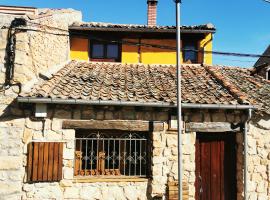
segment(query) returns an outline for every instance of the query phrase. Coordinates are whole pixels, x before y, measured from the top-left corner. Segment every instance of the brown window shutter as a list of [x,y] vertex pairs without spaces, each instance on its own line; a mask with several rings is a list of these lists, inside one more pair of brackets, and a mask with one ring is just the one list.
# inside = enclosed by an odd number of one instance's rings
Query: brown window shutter
[[59,142],[33,142],[28,144],[28,152],[27,175],[27,181],[30,182],[37,182],[56,181],[60,181],[62,178],[62,174],[63,152],[63,143]]
[[198,53],[198,62],[199,64],[203,64],[204,62],[204,48],[200,46],[200,40],[197,44],[197,49],[199,50]]

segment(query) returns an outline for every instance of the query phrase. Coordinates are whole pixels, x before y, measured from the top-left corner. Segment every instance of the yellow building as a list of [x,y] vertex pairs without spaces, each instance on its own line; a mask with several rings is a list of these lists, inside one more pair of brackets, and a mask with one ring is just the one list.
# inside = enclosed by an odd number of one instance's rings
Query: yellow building
[[[87,60],[92,61],[114,62],[131,63],[158,64],[176,64],[176,26],[157,26],[157,8],[158,0],[147,0],[147,25],[133,25],[98,23],[75,23],[70,28],[70,55],[71,59]],[[205,24],[207,25],[187,26],[181,26],[181,42],[182,52],[181,56],[182,62],[212,64],[212,53],[208,53],[212,51],[212,45],[213,33],[215,33],[215,27],[211,24]]]
[[[176,64],[176,30],[174,26],[155,26],[133,25],[98,23],[75,23],[70,28],[70,55],[71,59],[95,61],[131,63],[158,64]],[[212,64],[212,53],[204,53],[204,51],[212,51],[212,41],[215,28],[210,23],[205,25],[193,26],[185,26],[181,28],[182,62]]]

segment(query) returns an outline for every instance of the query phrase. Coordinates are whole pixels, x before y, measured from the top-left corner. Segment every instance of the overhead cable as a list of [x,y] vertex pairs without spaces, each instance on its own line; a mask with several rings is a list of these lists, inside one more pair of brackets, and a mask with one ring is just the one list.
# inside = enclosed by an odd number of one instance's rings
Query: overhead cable
[[[107,42],[114,43],[123,44],[133,46],[142,46],[152,48],[156,48],[160,49],[176,51],[176,47],[163,45],[150,44],[146,43],[141,43],[124,40],[117,40],[105,39],[101,37],[93,36],[94,35],[84,34],[80,33],[79,35],[87,37],[91,39]],[[194,49],[182,48],[182,51],[187,51],[199,53],[209,54],[225,56],[241,57],[262,58],[270,58],[270,55],[255,54],[247,53],[226,52],[220,51],[210,51],[202,49]],[[40,30],[28,28],[17,28],[17,29],[33,31],[51,34],[53,35],[64,36],[70,36],[70,35],[69,31],[61,28],[46,25],[34,22],[27,20],[27,23],[29,23],[37,26],[60,31],[66,32],[69,34],[57,33],[49,32],[45,30]]]

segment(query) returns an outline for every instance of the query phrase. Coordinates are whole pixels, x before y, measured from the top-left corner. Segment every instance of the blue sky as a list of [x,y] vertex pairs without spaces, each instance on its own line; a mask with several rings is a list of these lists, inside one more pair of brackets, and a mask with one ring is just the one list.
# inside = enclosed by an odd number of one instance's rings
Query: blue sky
[[[214,50],[220,51],[246,53],[261,54],[270,43],[270,27],[269,23],[270,15],[270,3],[267,3],[262,0],[182,0],[181,11],[181,23],[187,25],[198,24],[202,24],[210,22],[216,26],[217,31],[214,37]],[[146,0],[69,0],[0,0],[0,4],[7,5],[14,5],[57,8],[72,8],[83,11],[83,21],[99,21],[117,23],[127,23],[146,24]],[[173,0],[159,0],[158,11],[158,24],[163,25],[175,25],[175,12]],[[252,66],[257,59],[251,58],[228,57],[220,56],[214,56],[214,64],[218,64],[242,66]]]

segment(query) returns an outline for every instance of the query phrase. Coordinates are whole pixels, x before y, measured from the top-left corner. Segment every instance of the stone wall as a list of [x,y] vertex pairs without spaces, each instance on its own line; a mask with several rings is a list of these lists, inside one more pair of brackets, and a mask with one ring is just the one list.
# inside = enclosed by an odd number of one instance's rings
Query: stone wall
[[[190,200],[194,200],[195,198],[195,151],[196,133],[194,132],[185,132],[182,136],[182,149],[183,167],[182,165],[183,173],[183,184],[189,185],[188,186],[188,195]],[[168,167],[168,180],[169,182],[173,182],[178,180],[178,157],[177,132],[175,131],[167,131],[167,142],[166,140],[167,146],[165,153],[166,157],[168,157],[167,165]]]
[[[27,199],[32,200],[49,199],[150,199],[155,196],[165,196],[168,181],[176,181],[178,176],[177,163],[177,134],[175,130],[170,130],[168,123],[171,114],[175,114],[175,110],[125,107],[127,108],[115,107],[71,106],[48,106],[48,116],[44,121],[34,118],[32,106],[19,105],[14,102],[22,86],[26,90],[40,76],[45,77],[50,75],[46,72],[56,70],[63,63],[69,59],[69,40],[67,30],[70,23],[81,20],[81,13],[73,10],[44,10],[39,10],[39,16],[33,17],[24,16],[29,22],[26,27],[21,27],[24,31],[16,33],[16,44],[14,70],[14,77],[10,86],[4,87],[7,66],[6,62],[7,58],[6,51],[8,36],[8,27],[15,16],[9,15],[0,15],[0,113],[0,199]],[[164,129],[152,132],[152,161],[151,165],[152,179],[138,182],[110,182],[80,183],[73,175],[74,146],[75,130],[71,129],[62,129],[62,123],[63,119],[102,120],[137,120],[158,121],[163,123]],[[246,115],[240,111],[204,110],[184,110],[184,119],[187,131],[183,133],[183,181],[189,184],[189,200],[195,200],[195,151],[196,131],[214,132],[219,131],[237,131],[237,182],[238,200],[243,199],[243,135],[240,131],[239,123],[246,121]],[[248,195],[250,200],[270,200],[270,122],[269,117],[255,116],[250,124],[248,136]],[[64,141],[63,180],[59,182],[49,183],[37,183],[31,184],[27,183],[25,170],[27,153],[27,144],[33,141]]]
[[[43,74],[51,70],[55,70],[57,66],[62,64],[69,60],[69,48],[68,25],[76,21],[81,21],[82,17],[80,11],[62,9],[58,10],[49,10],[44,9],[39,11],[38,16],[20,16],[28,21],[26,26],[20,26],[16,29],[14,28],[9,30],[11,23],[17,16],[5,14],[0,14],[0,118],[9,115],[12,103],[22,89],[26,92],[42,73]],[[9,37],[9,31],[15,35],[15,57],[13,69],[10,70],[14,72],[13,77],[9,85],[5,84],[7,80],[6,77],[8,69],[13,67],[8,64],[8,53],[7,53]]]
[[56,200],[69,199],[80,199],[84,200],[89,199],[97,200],[101,199],[112,200],[127,200],[142,199],[146,199],[147,189],[148,182],[131,182],[109,183],[75,183],[69,184],[69,182],[62,181],[59,183],[45,183],[25,184],[23,188],[24,194],[23,199],[39,200],[44,199],[52,199]]
[[[81,21],[81,13],[77,11],[73,10],[47,10],[48,14],[43,17],[34,19],[29,22],[26,27],[27,31],[26,32],[18,33],[16,36],[17,41],[16,45],[15,70],[14,82],[20,82],[23,84],[38,77],[40,73],[46,72],[51,68],[64,63],[69,59],[69,51],[70,47],[69,40],[68,25],[72,24],[75,21]],[[46,12],[44,9],[42,12]]]
[[[48,71],[50,67],[60,64],[69,59],[69,39],[67,36],[68,25],[74,21],[81,21],[81,13],[73,10],[40,10],[38,16],[21,16],[29,22],[26,27],[21,27],[24,31],[16,33],[15,59],[14,66],[14,77],[10,85],[5,85],[6,80],[7,62],[8,57],[7,52],[8,36],[10,24],[17,16],[5,14],[0,14],[0,199],[21,199],[22,193],[22,182],[24,178],[26,161],[22,153],[26,151],[24,144],[23,134],[27,134],[27,130],[25,127],[25,113],[17,107],[15,100],[21,88],[30,80],[34,80],[42,73]],[[67,31],[62,31],[55,29],[46,28],[32,23],[39,23],[45,25],[54,26]],[[65,35],[56,35],[61,34],[65,32]],[[12,32],[16,31],[13,28]]]
[[[97,106],[56,106],[52,105],[48,107],[48,116],[44,121],[33,117],[32,106],[22,105],[13,106],[13,118],[4,118],[1,127],[5,132],[2,138],[10,140],[7,144],[6,140],[1,140],[1,157],[6,164],[1,166],[0,171],[2,184],[7,188],[0,192],[5,198],[12,194],[12,199],[45,199],[133,199],[150,199],[155,196],[165,196],[168,182],[177,180],[178,173],[177,166],[177,132],[168,128],[168,121],[172,112],[167,109],[137,108],[129,107],[123,108],[119,107]],[[102,182],[83,183],[76,179],[73,174],[74,147],[75,129],[62,129],[62,122],[69,119],[94,120],[140,120],[155,121],[163,123],[164,130],[160,130],[152,132],[152,161],[151,165],[152,179],[148,179],[138,182],[134,181]],[[25,171],[27,152],[27,144],[34,141],[55,141],[64,142],[63,167],[63,180],[59,182],[49,183],[35,183],[31,184],[26,182],[26,175]],[[196,132],[190,132],[183,133],[183,166],[184,182],[189,184],[188,192],[190,200],[195,199],[195,148]],[[212,121],[219,121],[223,118],[216,116],[225,116],[224,112],[218,111],[212,111],[210,112],[204,112],[203,116],[211,116]],[[201,122],[200,117],[195,118],[196,113],[187,111],[185,116],[191,115],[188,118],[193,118],[193,122]],[[238,113],[230,113],[237,118]],[[110,198],[106,198],[108,194],[110,194]],[[199,112],[201,117],[202,112]]]
[[0,122],[0,199],[4,200],[8,199],[17,200],[21,199],[22,193],[22,182],[25,175],[25,170],[24,168],[25,162],[23,154],[24,150],[24,146],[22,141],[24,129],[25,119],[21,118],[22,119],[2,120]]
[[[249,179],[248,186],[248,191],[250,199],[261,200],[270,200],[270,129],[264,129],[261,127],[259,128],[257,124],[251,122],[248,137],[248,181]],[[269,125],[270,124],[270,120],[267,120]]]
[[[248,199],[253,200],[270,200],[270,169],[269,171],[270,163],[270,121],[267,116],[259,116],[255,115],[249,123],[247,143],[247,166],[248,170],[247,179],[248,179],[247,186],[247,191]],[[242,133],[238,133],[237,136],[237,187],[237,195],[238,199],[243,199],[244,188],[243,181],[243,173],[244,159],[243,155],[244,147],[244,138]]]
[[[22,181],[25,175],[25,171],[24,167],[26,163],[25,157],[22,156],[26,150],[24,144],[26,141],[27,136],[23,138],[23,134],[27,134],[28,129],[25,126],[25,113],[18,106],[15,102],[15,100],[22,87],[30,80],[34,80],[38,78],[40,73],[46,72],[52,67],[60,64],[69,59],[69,39],[67,36],[68,25],[74,21],[81,21],[81,13],[73,10],[58,10],[48,11],[46,15],[41,14],[46,12],[46,10],[40,10],[40,15],[32,19],[26,16],[22,16],[30,23],[25,27],[21,27],[27,30],[16,34],[15,58],[14,69],[14,78],[9,86],[3,84],[6,82],[7,60],[7,54],[8,34],[10,25],[16,16],[10,15],[0,14],[0,199],[21,199],[22,193]],[[61,31],[57,29],[51,29],[37,26],[31,23],[37,23],[57,27],[67,31]],[[58,34],[65,34],[63,35],[56,35]]]
[[[23,187],[23,191],[20,192],[23,198],[28,200],[33,199],[110,199],[114,200],[129,199],[131,200],[136,199],[150,199],[155,196],[160,196],[165,195],[166,191],[167,180],[173,164],[168,157],[171,153],[171,149],[176,146],[175,141],[171,141],[176,137],[171,138],[166,134],[168,113],[163,110],[156,111],[153,109],[141,109],[127,108],[125,109],[110,107],[74,106],[51,106],[48,110],[48,117],[43,121],[37,120],[30,116],[26,117],[24,127],[22,144],[24,151],[22,160],[26,161],[27,153],[27,143],[35,141],[53,141],[64,142],[63,161],[63,181],[52,183],[37,183],[31,184],[26,182],[26,175],[24,172]],[[164,124],[164,130],[161,130],[152,132],[153,147],[152,168],[152,179],[132,180],[127,181],[123,180],[118,180],[111,182],[104,182],[101,180],[94,182],[82,183],[81,180],[74,177],[74,173],[75,131],[74,129],[62,129],[62,124],[63,120],[72,119],[103,120],[105,119],[110,120],[114,117],[118,119],[133,120],[140,119],[152,121],[158,121]],[[173,150],[174,161],[178,158]]]
[[[82,16],[80,12],[73,10],[39,10],[39,15],[31,17],[26,16],[22,16],[27,22],[27,26],[18,26],[18,32],[14,34],[16,38],[15,53],[14,78],[13,83],[17,83],[24,84],[29,81],[38,78],[39,73],[45,72],[50,68],[62,64],[69,59],[69,47],[68,26],[75,21],[81,21]],[[1,28],[0,33],[0,45],[1,49],[0,54],[0,64],[1,68],[0,77],[0,84],[4,83],[5,79],[6,63],[7,58],[6,51],[9,27],[12,21],[19,16],[6,15],[2,14],[0,24]],[[12,31],[13,34],[16,29],[15,27]]]
[[[150,199],[155,196],[161,196],[166,195],[167,183],[173,181],[177,180],[178,171],[177,168],[177,132],[169,128],[168,122],[170,118],[170,113],[174,113],[174,110],[163,109],[145,108],[97,106],[59,106],[52,105],[48,106],[48,117],[44,120],[34,118],[33,107],[28,105],[20,104],[16,104],[11,107],[9,117],[1,117],[0,127],[1,137],[0,144],[0,194],[2,199],[27,199],[31,200],[42,199],[109,199],[106,195],[110,194],[110,199],[132,199],[133,196],[137,199]],[[79,182],[73,174],[74,147],[75,129],[62,129],[62,122],[69,119],[86,120],[138,120],[157,121],[163,123],[164,130],[154,131],[152,134],[152,179],[137,182],[133,181],[127,182],[93,182],[85,183]],[[245,119],[242,112],[226,112],[218,110],[208,110],[195,111],[185,110],[184,116],[186,121],[185,126],[187,131],[183,133],[183,181],[189,185],[188,189],[189,199],[195,200],[195,153],[196,129],[201,130],[203,125],[204,130],[210,131],[217,128],[228,129],[228,126],[219,126],[225,122],[232,124],[236,124]],[[64,148],[63,173],[63,180],[59,182],[49,183],[38,183],[30,184],[26,182],[26,173],[25,173],[27,150],[27,144],[33,141],[58,141],[65,142]],[[249,199],[262,200],[269,198],[269,140],[267,126],[267,118],[264,122],[251,123],[248,140],[249,181],[248,185]],[[243,199],[243,133],[237,133],[237,176],[238,200]],[[217,127],[209,125],[208,122],[212,122],[219,125]]]

